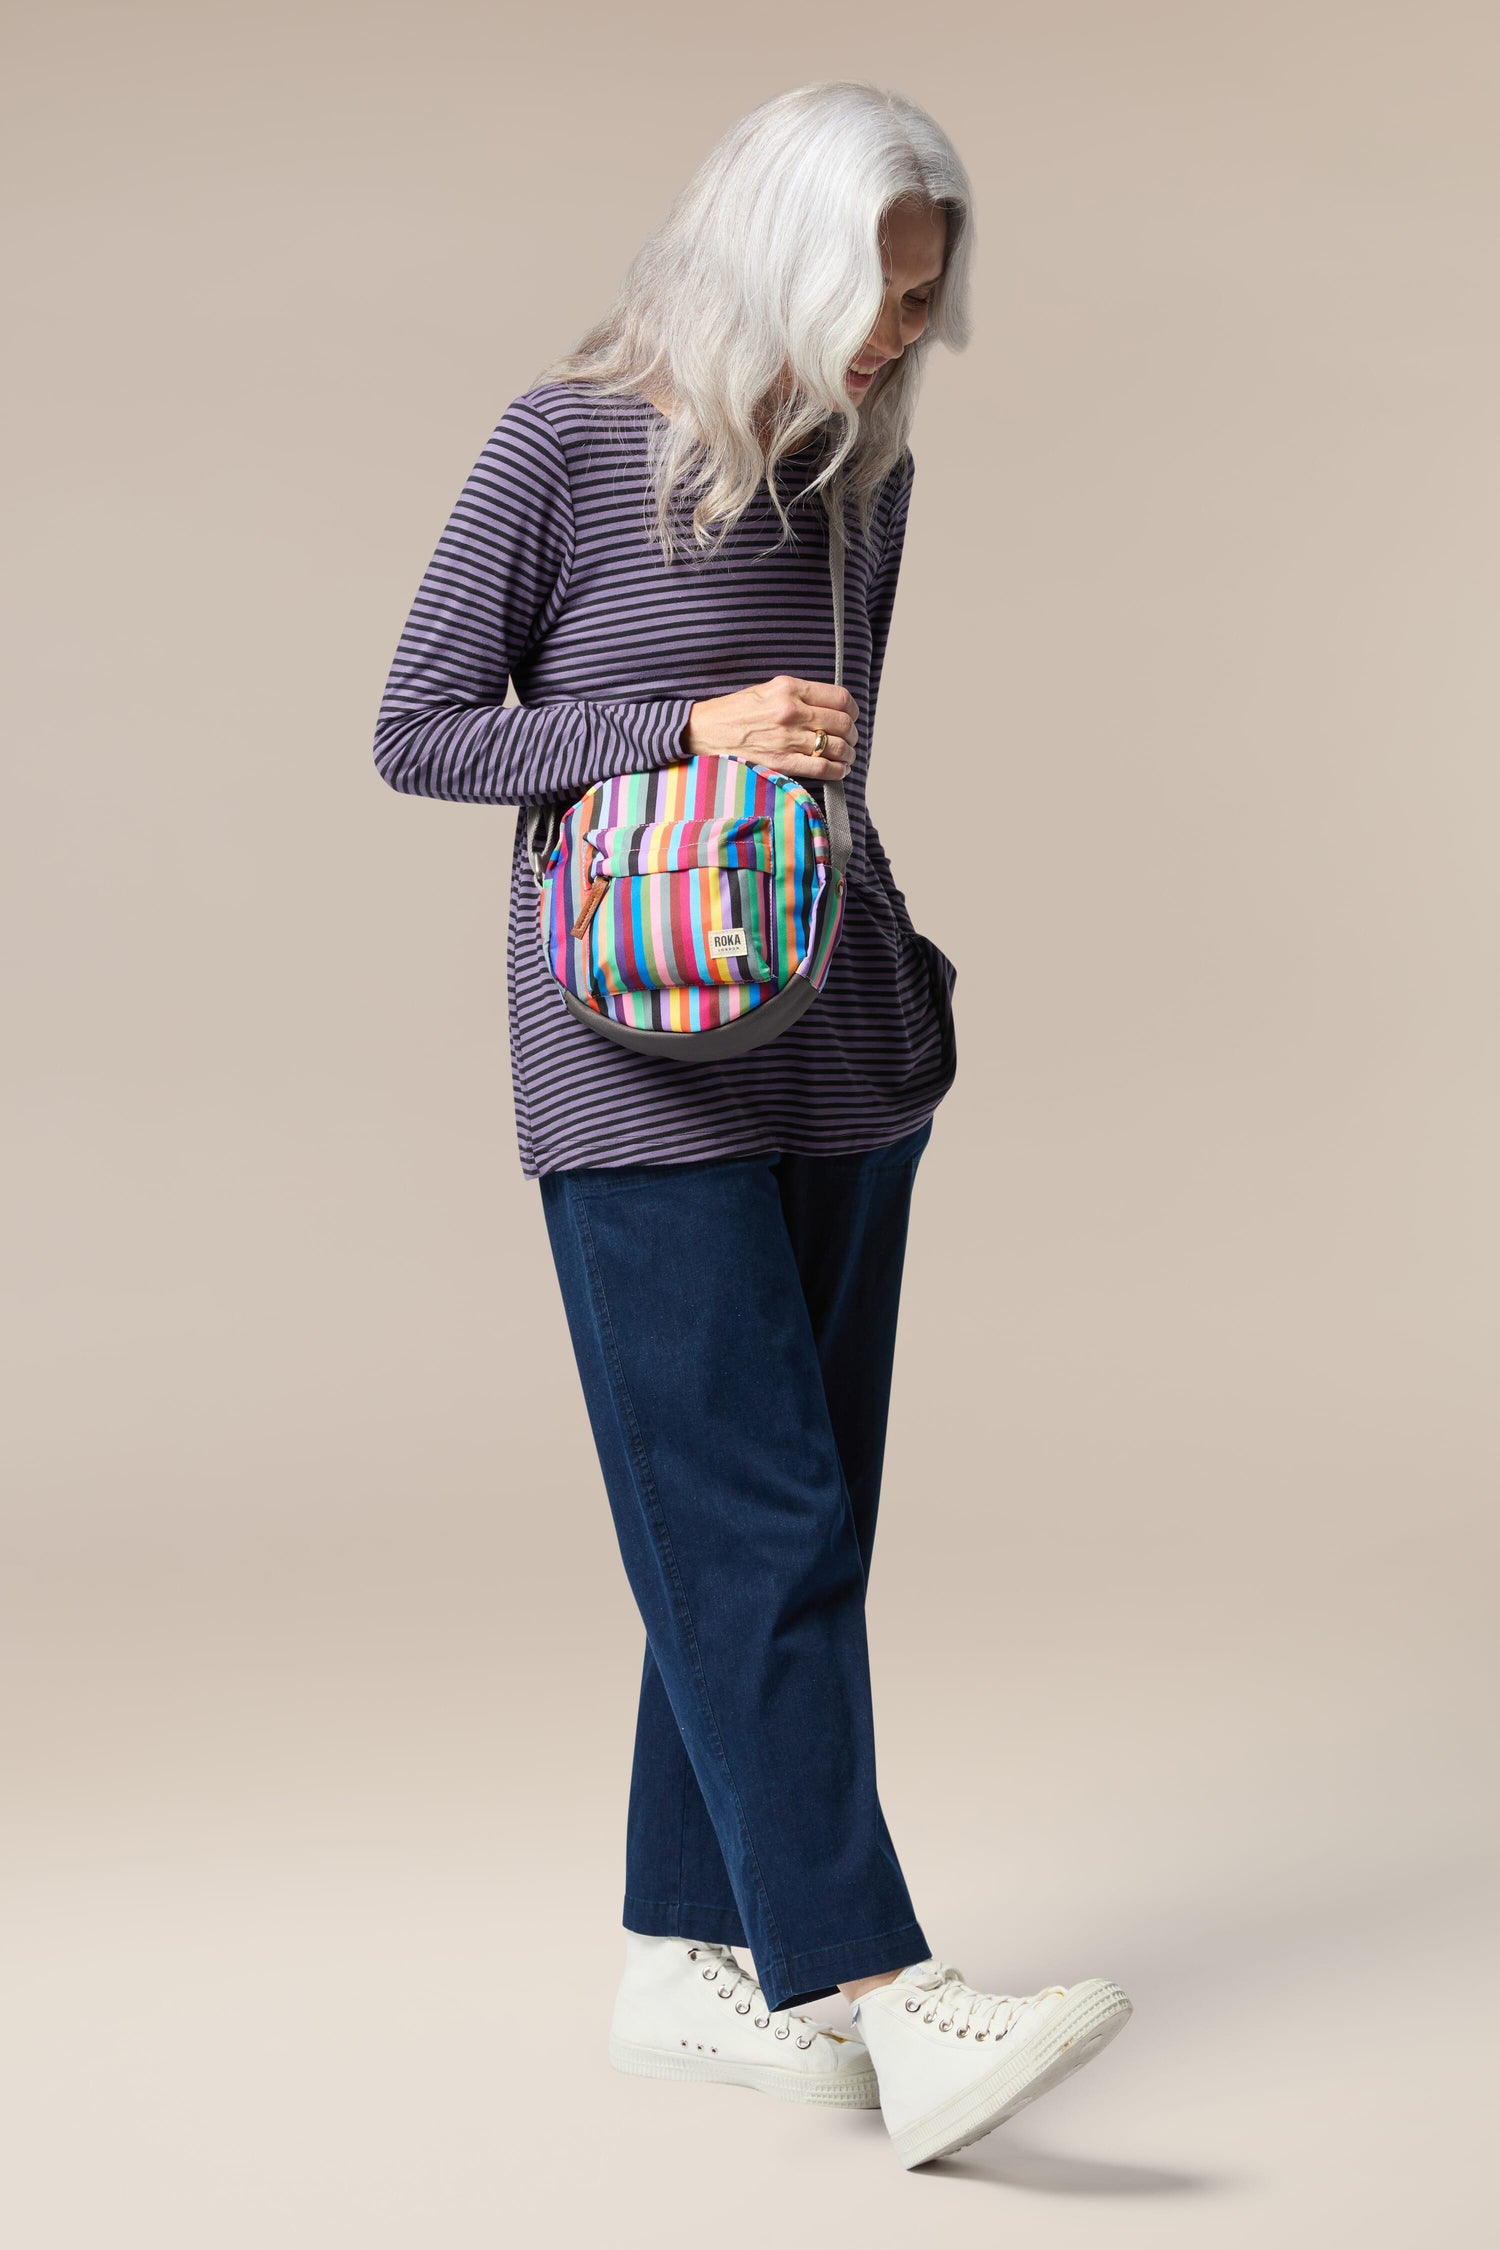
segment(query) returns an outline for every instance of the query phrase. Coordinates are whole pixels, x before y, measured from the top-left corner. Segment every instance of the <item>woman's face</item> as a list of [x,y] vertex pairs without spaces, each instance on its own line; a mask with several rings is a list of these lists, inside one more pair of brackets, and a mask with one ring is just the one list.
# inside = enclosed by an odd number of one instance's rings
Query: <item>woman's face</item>
[[846,376],[846,384],[853,397],[864,398],[881,374],[924,329],[935,284],[941,276],[946,250],[946,221],[943,211],[925,202],[900,202],[888,208],[881,225],[882,268],[886,282],[885,297],[877,320]]

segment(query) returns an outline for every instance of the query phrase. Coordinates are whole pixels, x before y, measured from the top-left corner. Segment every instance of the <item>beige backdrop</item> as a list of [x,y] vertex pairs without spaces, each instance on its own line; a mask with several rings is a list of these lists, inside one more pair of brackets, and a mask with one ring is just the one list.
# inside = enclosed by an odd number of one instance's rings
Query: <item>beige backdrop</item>
[[[478,2250],[499,2240],[762,2245],[834,2228],[894,2247],[922,2226],[1039,2246],[1480,2241],[1495,1853],[1491,1646],[1497,1472],[1496,593],[1500,18],[1467,0],[1016,0],[961,12],[768,4],[749,10],[186,3],[30,9],[8,93],[12,680],[7,692],[9,1328],[4,2232],[22,2250]],[[919,1177],[872,1616],[884,1798],[929,1935],[982,1985],[1117,1976],[1137,2019],[1094,2070],[945,2167],[902,2174],[878,2120],[618,2078],[607,2066],[639,1628],[616,1557],[534,1189],[515,1158],[501,955],[513,812],[400,799],[373,771],[372,721],[400,625],[448,508],[500,409],[595,316],[641,238],[718,132],[770,92],[840,74],[909,92],[956,137],[979,195],[978,326],[970,353],[934,362],[914,439],[919,474],[879,724],[873,804],[916,919],[957,960],[960,1067]]]

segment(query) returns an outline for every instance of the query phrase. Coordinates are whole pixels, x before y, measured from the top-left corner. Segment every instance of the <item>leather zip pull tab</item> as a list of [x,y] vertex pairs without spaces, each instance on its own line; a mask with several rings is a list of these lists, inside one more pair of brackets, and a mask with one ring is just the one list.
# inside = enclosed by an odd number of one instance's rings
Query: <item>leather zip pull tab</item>
[[580,938],[586,934],[589,924],[607,890],[610,878],[606,876],[595,876],[590,884],[570,933],[573,938]]

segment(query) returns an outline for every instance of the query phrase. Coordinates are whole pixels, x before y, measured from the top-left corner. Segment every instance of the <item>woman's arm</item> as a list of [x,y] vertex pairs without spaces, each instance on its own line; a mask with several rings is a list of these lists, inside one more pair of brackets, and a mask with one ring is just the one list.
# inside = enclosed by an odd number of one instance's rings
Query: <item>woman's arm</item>
[[382,696],[374,737],[374,764],[396,791],[451,800],[514,805],[568,803],[603,776],[662,767],[688,756],[682,734],[693,704],[690,698],[630,703],[575,701],[504,707],[512,667],[553,619],[565,595],[574,551],[572,500],[562,445],[545,417],[522,400],[513,400],[487,441],[450,514],[404,625]]

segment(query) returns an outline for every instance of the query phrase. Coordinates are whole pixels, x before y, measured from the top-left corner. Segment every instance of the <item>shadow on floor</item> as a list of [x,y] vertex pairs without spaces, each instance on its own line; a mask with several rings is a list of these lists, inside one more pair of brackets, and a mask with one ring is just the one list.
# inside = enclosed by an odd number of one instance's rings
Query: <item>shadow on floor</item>
[[1095,2160],[1041,2150],[1029,2150],[1006,2138],[1003,2126],[973,2147],[920,2168],[923,2173],[1035,2193],[1084,2197],[1092,2195],[1149,2196],[1220,2193],[1230,2189],[1242,2190],[1254,2184],[1243,2177],[1205,2174],[1109,2160]]

